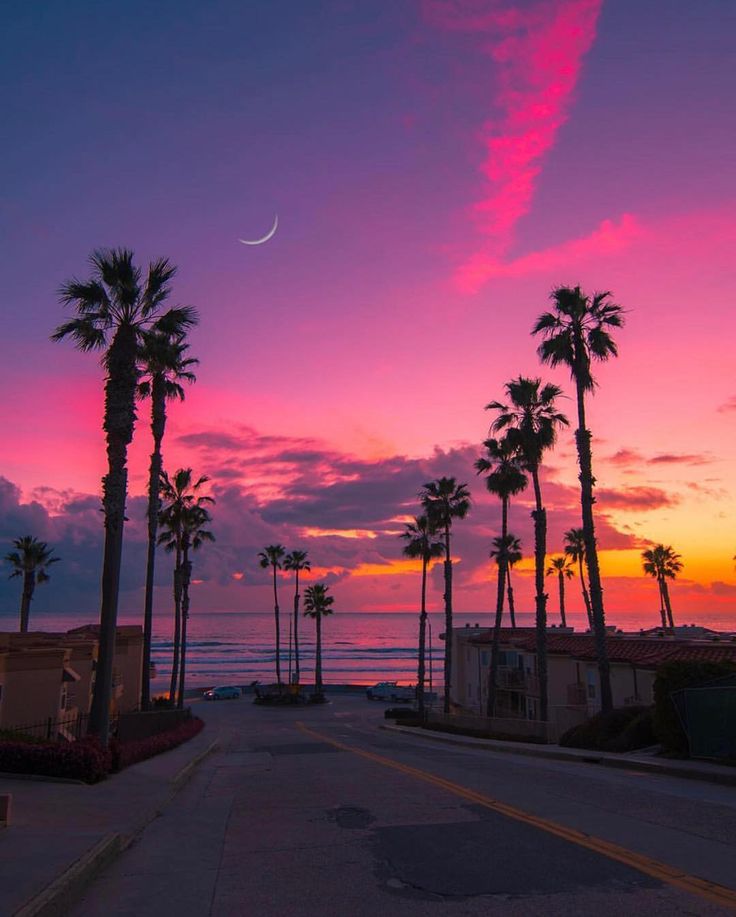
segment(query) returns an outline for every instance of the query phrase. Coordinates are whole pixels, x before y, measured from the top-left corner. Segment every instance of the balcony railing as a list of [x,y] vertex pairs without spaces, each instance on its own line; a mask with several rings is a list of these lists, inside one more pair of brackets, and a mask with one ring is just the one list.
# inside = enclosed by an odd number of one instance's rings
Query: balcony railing
[[539,680],[537,675],[525,671],[517,668],[508,668],[500,667],[498,670],[496,683],[498,687],[504,690],[521,693],[527,695],[539,695]]
[[587,706],[587,693],[585,685],[580,683],[575,683],[567,685],[567,702],[568,706]]

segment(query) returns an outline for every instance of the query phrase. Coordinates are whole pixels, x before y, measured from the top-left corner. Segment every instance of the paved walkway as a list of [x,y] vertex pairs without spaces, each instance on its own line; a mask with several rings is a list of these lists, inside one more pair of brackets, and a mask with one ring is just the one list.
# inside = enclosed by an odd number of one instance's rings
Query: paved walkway
[[187,779],[191,764],[204,754],[218,737],[215,723],[190,741],[171,751],[134,766],[96,785],[30,780],[0,777],[0,794],[11,793],[13,797],[11,826],[0,830],[0,917],[9,917],[19,912],[29,916],[42,912],[40,900],[24,912],[23,908],[43,894],[56,881],[62,881],[48,900],[62,901],[75,873],[95,866],[90,857],[104,859],[129,842],[169,803],[174,793]]

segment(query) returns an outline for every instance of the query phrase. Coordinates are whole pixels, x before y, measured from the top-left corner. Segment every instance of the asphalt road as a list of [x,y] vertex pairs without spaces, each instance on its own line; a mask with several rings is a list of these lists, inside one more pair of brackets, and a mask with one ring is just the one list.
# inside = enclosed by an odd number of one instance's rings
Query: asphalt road
[[246,700],[197,705],[213,734],[221,732],[222,750],[208,759],[161,817],[91,886],[73,913],[76,917],[135,915],[311,917],[474,915],[715,915],[736,911],[736,789],[671,778],[455,747],[379,730],[384,706],[353,697],[337,697],[323,708],[263,709]]

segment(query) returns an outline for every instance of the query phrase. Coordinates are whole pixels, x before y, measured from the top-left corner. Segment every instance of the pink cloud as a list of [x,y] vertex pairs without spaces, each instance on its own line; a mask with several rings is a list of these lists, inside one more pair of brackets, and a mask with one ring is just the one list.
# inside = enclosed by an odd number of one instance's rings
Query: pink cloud
[[[529,211],[544,156],[553,146],[558,131],[567,118],[571,99],[581,71],[582,60],[594,41],[602,0],[541,0],[518,7],[494,0],[426,0],[425,16],[435,26],[449,30],[469,32],[482,38],[485,52],[493,61],[496,88],[492,95],[493,115],[482,128],[482,141],[487,153],[479,168],[487,182],[483,196],[472,208],[479,228],[485,238],[483,246],[460,267],[455,280],[462,289],[470,292],[494,274],[488,269],[503,259],[513,241],[513,231],[518,221]],[[612,232],[604,223],[598,233]]]
[[590,258],[615,255],[627,249],[631,244],[645,235],[646,231],[634,215],[623,214],[619,221],[605,220],[589,235],[575,239],[507,261],[486,250],[477,252],[456,270],[455,278],[460,289],[466,292],[474,292],[490,279],[501,277],[517,278],[535,273],[547,273],[575,268],[582,262]]

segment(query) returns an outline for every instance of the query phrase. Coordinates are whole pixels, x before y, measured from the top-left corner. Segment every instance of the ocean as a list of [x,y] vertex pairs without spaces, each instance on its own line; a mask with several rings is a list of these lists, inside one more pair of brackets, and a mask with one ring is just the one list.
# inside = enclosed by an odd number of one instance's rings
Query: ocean
[[[323,621],[323,677],[326,684],[370,684],[380,680],[394,680],[404,684],[416,683],[418,617],[416,613],[361,613],[337,612]],[[187,683],[191,687],[233,682],[242,685],[255,680],[267,683],[275,680],[274,613],[196,612],[190,615],[188,636]],[[169,613],[154,616],[152,657],[156,670],[153,687],[156,692],[166,690],[170,673],[173,625]],[[96,615],[35,613],[31,610],[31,629],[61,631],[96,621]],[[313,621],[302,616],[299,623],[302,682],[313,680],[315,630]],[[439,638],[444,629],[444,613],[433,613],[429,615],[432,635],[431,647],[434,686],[441,684],[444,644]],[[609,622],[628,630],[658,625],[658,614],[645,622],[641,614],[609,614]],[[286,681],[289,671],[289,626],[291,615],[285,607],[281,614],[282,676]],[[470,623],[491,626],[491,614],[458,612],[454,616],[455,627]],[[698,623],[719,629],[733,629],[733,616],[698,615]],[[3,612],[0,616],[0,630],[17,630],[17,613]],[[517,623],[523,626],[533,626],[534,614],[517,613]],[[121,614],[120,624],[140,624],[141,616]],[[580,630],[584,622],[572,613],[569,623]],[[550,623],[556,623],[557,615],[550,609]]]

